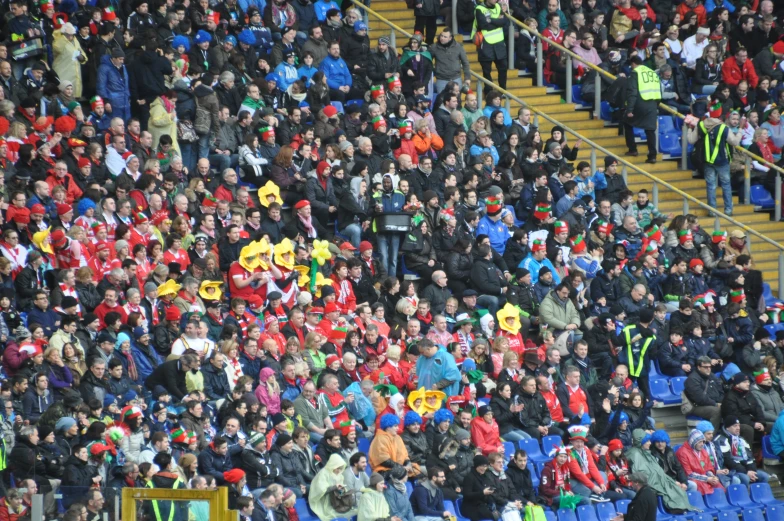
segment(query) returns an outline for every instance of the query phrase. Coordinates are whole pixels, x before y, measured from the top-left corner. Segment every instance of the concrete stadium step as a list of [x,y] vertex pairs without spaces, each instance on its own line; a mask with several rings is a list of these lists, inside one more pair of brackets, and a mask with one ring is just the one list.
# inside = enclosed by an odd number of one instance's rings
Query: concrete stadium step
[[[638,143],[637,147],[639,155],[635,157],[625,157],[626,149],[624,138],[618,135],[618,127],[593,118],[590,109],[581,109],[579,105],[564,103],[564,92],[553,92],[533,85],[533,78],[531,74],[520,76],[520,71],[509,69],[507,87],[510,92],[525,102],[577,131],[606,149],[669,184],[701,200],[705,199],[705,183],[703,179],[694,179],[690,171],[682,170],[679,162],[663,158],[661,154],[657,155],[658,162],[652,165],[645,163],[648,147],[646,143]],[[753,205],[742,205],[734,196],[734,219],[744,223],[775,241],[784,244],[784,223],[772,222],[768,212],[755,212]],[[758,269],[763,271],[765,280],[776,294],[778,290],[778,249],[761,240],[751,237],[751,249]],[[414,33],[414,13],[398,0],[382,0],[373,2],[372,8],[382,16],[409,33]],[[654,408],[654,419],[669,431],[674,442],[680,442],[688,435],[685,420],[678,407]],[[683,213],[683,202],[679,194],[659,186],[659,208],[662,212],[679,214]],[[478,63],[476,48],[467,36],[456,34],[456,41],[462,42],[473,71],[477,73],[481,70]],[[653,181],[645,176],[628,169],[627,179],[630,189],[635,190],[642,188],[652,189]],[[390,27],[370,15],[371,39],[390,33]],[[703,226],[712,230],[715,220],[708,215],[708,211],[691,204],[688,211],[700,217]],[[542,130],[543,138],[547,139],[552,124],[540,117],[539,126]],[[578,152],[578,161],[589,161],[591,153],[586,146]],[[404,37],[398,33],[396,42],[399,52],[407,43]],[[722,219],[719,224],[724,229],[730,229],[736,226]],[[784,497],[784,489],[777,485],[774,490],[777,497]],[[602,166],[604,153],[597,152],[597,164]],[[515,116],[519,105],[512,101],[511,112]],[[493,77],[497,80],[497,72],[493,70]],[[472,88],[476,90],[476,82],[472,82]],[[720,202],[721,193],[720,188],[717,197]],[[570,135],[569,144],[575,143]]]

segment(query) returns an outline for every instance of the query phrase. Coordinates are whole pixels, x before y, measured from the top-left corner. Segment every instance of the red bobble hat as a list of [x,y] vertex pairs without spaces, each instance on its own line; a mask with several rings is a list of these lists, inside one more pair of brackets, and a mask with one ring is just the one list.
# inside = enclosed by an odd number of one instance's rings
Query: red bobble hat
[[73,209],[71,205],[63,203],[56,203],[57,213],[58,216],[62,216],[68,213],[73,211]]
[[176,306],[172,305],[167,308],[165,315],[165,320],[175,322],[180,320],[182,315],[181,311]]

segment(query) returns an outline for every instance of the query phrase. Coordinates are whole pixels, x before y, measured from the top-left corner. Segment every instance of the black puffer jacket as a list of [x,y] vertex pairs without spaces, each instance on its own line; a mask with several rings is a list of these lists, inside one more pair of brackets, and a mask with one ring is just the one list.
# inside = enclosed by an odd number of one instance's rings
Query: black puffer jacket
[[448,256],[445,267],[446,274],[449,279],[464,282],[469,282],[471,271],[473,267],[473,258],[471,254],[462,253],[457,251],[451,251]]
[[[490,403],[490,407],[493,413],[493,416],[498,425],[501,436],[513,430],[520,430],[522,427],[519,422],[517,415],[511,411],[510,406],[513,404],[499,396],[494,396]],[[519,392],[517,386],[513,386],[512,392],[515,393]]]
[[382,84],[386,82],[386,74],[399,72],[399,63],[395,49],[390,49],[386,56],[377,50],[369,54],[367,62],[367,75],[373,84]]
[[248,446],[244,448],[241,454],[241,468],[245,471],[249,488],[253,490],[259,488],[266,487],[273,483],[280,473],[279,468],[272,464],[271,458],[268,454],[264,454]]
[[276,444],[272,446],[271,453],[271,459],[273,466],[277,467],[279,474],[275,479],[276,482],[286,487],[293,488],[298,488],[305,483],[298,457],[292,451],[285,455]]
[[536,495],[534,491],[533,483],[531,477],[530,469],[526,468],[522,469],[518,467],[514,460],[511,460],[508,465],[506,471],[506,475],[513,485],[513,489],[521,496],[524,503],[529,502],[536,503]]
[[34,479],[39,488],[39,491],[46,493],[52,490],[48,480],[47,467],[38,447],[32,444],[27,436],[17,435],[15,444],[8,458],[8,467],[9,471],[14,473],[15,480]]
[[410,460],[414,463],[424,465],[426,461],[429,451],[426,436],[421,430],[414,434],[407,429],[400,435],[408,452]]
[[64,498],[64,504],[67,506],[75,501],[84,497],[87,491],[93,483],[92,479],[99,474],[96,466],[88,465],[87,461],[83,461],[74,456],[70,456],[66,462],[62,479],[61,488]]

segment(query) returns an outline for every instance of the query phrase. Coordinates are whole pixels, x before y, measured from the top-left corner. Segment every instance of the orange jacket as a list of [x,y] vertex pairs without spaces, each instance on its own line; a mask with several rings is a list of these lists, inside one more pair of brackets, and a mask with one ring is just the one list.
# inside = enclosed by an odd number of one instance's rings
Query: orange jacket
[[401,139],[401,144],[400,148],[394,150],[394,155],[397,160],[401,154],[406,154],[410,156],[411,160],[414,165],[418,165],[419,155],[413,139]]
[[431,150],[438,151],[442,149],[444,145],[443,140],[436,134],[432,133],[428,136],[426,133],[419,131],[413,138],[414,146],[418,154],[422,155]]
[[689,11],[693,11],[697,16],[697,22],[699,26],[705,25],[707,22],[707,14],[704,6],[699,4],[694,7],[688,7],[685,3],[681,3],[678,7],[676,11],[681,16],[681,20],[684,20],[686,15]]

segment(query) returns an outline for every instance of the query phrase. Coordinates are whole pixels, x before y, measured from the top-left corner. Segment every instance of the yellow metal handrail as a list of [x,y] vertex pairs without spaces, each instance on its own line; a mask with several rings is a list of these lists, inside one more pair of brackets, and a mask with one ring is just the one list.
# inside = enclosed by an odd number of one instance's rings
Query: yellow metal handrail
[[[592,63],[585,61],[585,59],[551,39],[544,36],[537,30],[532,29],[508,13],[504,13],[507,17],[513,23],[519,27],[524,29],[533,34],[569,55],[573,60],[577,60],[596,72],[609,79],[615,81],[617,77]],[[746,149],[739,146],[734,146],[735,150],[766,166],[775,170],[780,173],[784,174],[784,170],[776,165],[767,161],[763,158],[750,152]],[[660,103],[658,107],[681,119],[685,119],[685,116],[664,103]]]
[[[502,93],[506,96],[557,126],[561,126],[567,131],[593,148],[607,155],[615,157],[626,167],[652,180],[655,188],[657,183],[661,185],[682,197],[686,201],[690,201],[718,217],[722,218],[752,235],[777,248],[780,252],[784,252],[784,246],[776,242],[746,225],[723,213],[664,181],[641,169],[637,166],[611,152],[588,138],[583,136],[568,126],[554,119],[545,113],[526,103],[521,99],[505,89],[487,80],[482,76],[472,71],[470,76]],[[350,0],[359,8],[373,15],[381,22],[398,32],[410,38],[412,35],[370,8],[362,4],[357,0]],[[784,279],[782,272],[780,260],[780,279]],[[784,289],[784,283],[780,286]],[[685,209],[689,205],[685,204]]]

